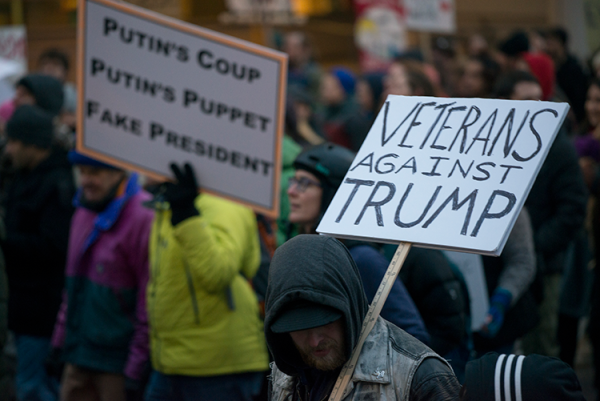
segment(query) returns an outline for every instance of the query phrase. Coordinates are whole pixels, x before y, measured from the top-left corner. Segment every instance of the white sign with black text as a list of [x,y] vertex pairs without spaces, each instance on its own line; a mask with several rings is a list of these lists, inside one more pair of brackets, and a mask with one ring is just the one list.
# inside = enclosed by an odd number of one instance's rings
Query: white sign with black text
[[494,255],[500,254],[522,206],[569,108],[566,103],[480,99],[389,96],[382,108],[338,191],[317,228],[318,232],[342,238],[373,240],[383,242],[408,242],[418,246]]
[[79,120],[77,148],[81,152],[119,166],[136,170],[157,179],[171,178],[170,163],[190,162],[196,171],[202,190],[235,200],[271,216],[277,215],[287,64],[287,56],[282,53],[120,2],[105,0],[81,0],[79,4]]
[[454,0],[404,0],[404,5],[406,9],[406,24],[409,29],[420,31],[443,33],[456,33],[455,10],[455,4]]

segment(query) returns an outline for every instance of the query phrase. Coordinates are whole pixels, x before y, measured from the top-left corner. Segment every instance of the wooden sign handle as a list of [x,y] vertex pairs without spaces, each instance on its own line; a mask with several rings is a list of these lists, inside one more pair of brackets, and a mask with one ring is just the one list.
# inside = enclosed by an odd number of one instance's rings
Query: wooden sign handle
[[374,326],[385,302],[397,277],[411,247],[411,243],[401,242],[396,251],[369,308],[362,325],[360,336],[350,358],[343,367],[339,375],[329,398],[329,401],[340,401],[347,386],[351,378],[364,343],[367,337]]

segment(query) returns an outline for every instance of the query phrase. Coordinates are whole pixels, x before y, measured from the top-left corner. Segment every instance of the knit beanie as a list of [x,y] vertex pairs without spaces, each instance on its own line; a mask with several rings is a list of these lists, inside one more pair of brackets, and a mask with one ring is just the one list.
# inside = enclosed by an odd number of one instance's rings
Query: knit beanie
[[355,84],[356,79],[354,74],[349,70],[341,67],[330,69],[330,73],[337,78],[344,90],[348,96],[352,96],[354,94]]
[[383,93],[384,87],[383,83],[385,74],[381,72],[371,72],[373,73],[368,73],[362,76],[362,78],[369,86],[373,95],[374,107],[375,108],[377,107],[381,99]]
[[112,165],[102,162],[98,160],[85,155],[74,150],[70,150],[68,154],[68,159],[71,164],[76,165],[82,165],[101,168],[108,169],[118,170],[118,168]]
[[517,56],[522,53],[529,51],[529,46],[530,46],[528,37],[526,33],[522,31],[516,31],[508,38],[499,45],[498,49],[503,53],[509,56]]
[[47,149],[51,147],[54,134],[53,116],[36,106],[30,105],[22,105],[16,109],[9,120],[6,125],[6,133],[8,138],[20,141],[27,145],[34,145],[40,148]]
[[488,353],[481,358],[467,363],[466,368],[465,381],[461,395],[461,401],[503,401],[512,400],[533,401],[542,400],[565,401],[585,401],[580,384],[576,375],[571,367],[559,359],[533,354],[526,357],[522,355],[499,355],[495,353]]
[[35,99],[37,106],[54,115],[58,115],[62,110],[64,98],[64,91],[62,83],[57,79],[48,75],[38,74],[29,74],[22,78],[17,82],[17,86],[23,86],[32,94]]

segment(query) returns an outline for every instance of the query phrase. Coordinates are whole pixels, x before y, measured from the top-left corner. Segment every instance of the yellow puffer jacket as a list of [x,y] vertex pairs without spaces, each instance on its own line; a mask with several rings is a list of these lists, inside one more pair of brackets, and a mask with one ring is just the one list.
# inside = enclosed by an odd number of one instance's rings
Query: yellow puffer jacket
[[147,303],[150,331],[151,359],[154,369],[162,373],[193,376],[208,376],[268,370],[268,356],[256,297],[248,279],[255,274],[259,264],[260,250],[255,216],[249,209],[213,196],[202,194],[196,200],[196,206],[202,215],[189,218],[174,227],[170,223],[171,210],[158,210],[152,228],[150,242],[150,276],[147,293]]

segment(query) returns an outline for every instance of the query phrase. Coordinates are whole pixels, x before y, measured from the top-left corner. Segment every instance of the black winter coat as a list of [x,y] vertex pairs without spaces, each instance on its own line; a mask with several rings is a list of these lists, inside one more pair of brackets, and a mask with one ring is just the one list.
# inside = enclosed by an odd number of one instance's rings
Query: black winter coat
[[5,256],[9,287],[9,305],[8,312],[9,328],[18,334],[49,337],[52,333],[57,313],[61,302],[70,220],[73,212],[72,201],[75,191],[72,170],[64,152],[56,150],[31,171],[23,171],[17,172],[9,187],[4,206],[5,213],[6,238],[1,244]]
[[533,229],[535,246],[537,254],[538,273],[560,272],[564,264],[563,253],[582,227],[585,219],[587,204],[587,191],[583,178],[574,146],[564,132],[559,132],[537,177],[525,203],[529,213]]
[[567,97],[569,103],[578,121],[582,121],[585,117],[585,110],[584,106],[585,102],[588,85],[588,78],[577,60],[574,56],[569,54],[565,60],[556,70],[556,81],[559,86]]
[[412,248],[409,253],[400,271],[399,275],[421,314],[426,327],[431,337],[431,348],[442,357],[466,340],[466,335],[468,312],[468,296],[464,292],[460,280],[455,274],[445,256],[437,250],[418,248]]

